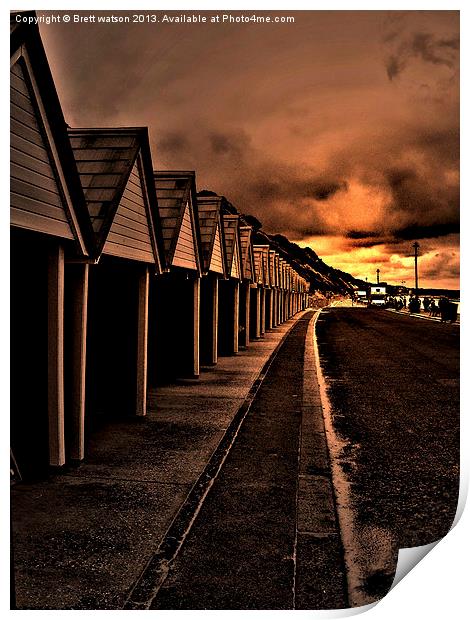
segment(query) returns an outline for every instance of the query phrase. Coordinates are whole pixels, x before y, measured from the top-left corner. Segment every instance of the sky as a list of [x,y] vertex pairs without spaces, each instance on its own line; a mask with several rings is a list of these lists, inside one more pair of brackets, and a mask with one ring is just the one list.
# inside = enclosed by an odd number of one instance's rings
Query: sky
[[[324,261],[355,276],[375,281],[377,268],[384,282],[414,284],[412,242],[420,243],[419,273],[421,287],[459,288],[459,13],[454,11],[322,11],[262,12],[257,15],[294,15],[295,23],[232,23],[42,24],[40,29],[66,119],[70,126],[148,126],[155,169],[195,169],[198,189],[209,189],[227,197],[242,212],[257,216],[267,233],[280,233],[302,246],[311,246]],[[209,18],[217,12],[198,12]]]

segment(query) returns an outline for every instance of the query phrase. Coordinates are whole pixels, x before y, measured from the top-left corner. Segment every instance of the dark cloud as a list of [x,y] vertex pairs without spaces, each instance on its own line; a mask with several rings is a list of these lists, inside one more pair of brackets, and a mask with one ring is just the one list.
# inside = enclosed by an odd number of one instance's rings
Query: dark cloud
[[166,155],[177,155],[187,149],[189,145],[187,138],[184,133],[175,131],[164,134],[157,142],[157,147],[158,151],[162,151]]
[[244,131],[240,130],[236,132],[220,132],[210,133],[208,137],[214,155],[231,157],[239,159],[245,159],[251,141],[249,136]]
[[370,231],[348,230],[345,234],[345,238],[356,240],[377,239],[381,237],[380,232]]
[[327,200],[336,193],[341,190],[347,190],[347,182],[336,183],[318,182],[312,187],[312,195],[316,200],[323,201]]
[[448,11],[364,11],[298,12],[295,24],[262,29],[240,26],[141,25],[137,27],[60,25],[42,30],[67,121],[73,126],[148,126],[155,168],[196,169],[198,185],[226,196],[240,211],[258,218],[267,232],[283,234],[293,240],[342,238],[344,252],[366,249],[388,256],[409,250],[410,240],[428,235],[442,248],[450,239],[456,248],[459,213],[459,87],[458,82],[459,12]]
[[426,238],[429,239],[437,238],[461,232],[460,231],[460,224],[457,220],[456,222],[449,222],[441,224],[424,225],[414,224],[409,225],[401,229],[394,231],[395,238],[401,240],[409,240]]
[[390,81],[392,81],[405,71],[413,60],[417,59],[430,64],[454,69],[458,63],[459,57],[460,38],[457,35],[449,38],[441,38],[429,32],[415,32],[406,36],[401,36],[395,31],[384,37],[384,41],[394,50],[386,56],[385,64],[387,75]]

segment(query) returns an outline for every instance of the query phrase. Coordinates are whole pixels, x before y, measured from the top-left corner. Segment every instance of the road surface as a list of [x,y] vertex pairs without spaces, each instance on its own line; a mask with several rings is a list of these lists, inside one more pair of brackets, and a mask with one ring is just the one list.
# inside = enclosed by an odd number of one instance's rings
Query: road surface
[[339,459],[342,479],[346,483],[352,528],[356,537],[357,552],[363,555],[363,588],[371,598],[385,594],[391,584],[398,548],[424,545],[436,541],[447,533],[453,521],[458,497],[459,473],[459,327],[437,323],[374,309],[345,307],[325,309],[318,318],[316,330],[321,365],[330,402],[332,423],[340,444]]

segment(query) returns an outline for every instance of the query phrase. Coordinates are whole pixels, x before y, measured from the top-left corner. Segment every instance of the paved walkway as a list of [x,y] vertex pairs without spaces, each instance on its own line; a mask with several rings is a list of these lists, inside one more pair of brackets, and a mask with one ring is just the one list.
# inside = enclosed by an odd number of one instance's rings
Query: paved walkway
[[[146,418],[116,422],[95,433],[88,443],[86,463],[41,483],[16,485],[12,490],[12,505],[17,603],[20,609],[120,609],[126,604],[144,570],[160,551],[168,558],[177,551],[179,538],[184,537],[187,517],[207,491],[207,483],[217,470],[217,460],[227,447],[223,439],[235,434],[247,403],[255,397],[259,384],[258,378],[273,352],[297,320],[290,320],[235,357],[221,358],[217,367],[202,373],[200,381],[192,385],[162,387],[150,393],[150,412]],[[168,545],[162,552],[162,540]]]
[[293,327],[269,368],[224,463],[179,552],[163,576],[152,570],[142,576],[145,587],[131,597],[135,608],[168,609],[320,609],[348,607],[341,546],[334,504],[321,409],[317,387],[313,355],[313,312],[308,312]]

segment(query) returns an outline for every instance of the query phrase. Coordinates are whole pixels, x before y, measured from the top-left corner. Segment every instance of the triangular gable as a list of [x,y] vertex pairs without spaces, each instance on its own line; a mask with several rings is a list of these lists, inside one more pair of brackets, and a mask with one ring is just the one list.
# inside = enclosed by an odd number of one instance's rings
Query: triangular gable
[[212,253],[208,270],[212,272],[217,273],[224,274],[224,266],[222,242],[220,233],[219,228],[219,224],[217,221],[216,226]]
[[264,284],[264,273],[263,266],[262,249],[257,247],[258,246],[253,246],[254,259],[255,267],[255,271],[256,275],[255,282],[262,285]]
[[279,260],[279,287],[282,289],[286,288],[285,287],[285,265],[284,261],[281,257]]
[[241,279],[241,267],[239,249],[239,245],[237,241],[234,246],[234,252],[232,262],[231,274],[230,275],[234,278]]
[[222,274],[225,278],[227,271],[225,228],[222,222],[221,211],[221,197],[211,196],[209,197],[197,197],[198,213],[201,242],[204,270],[206,273],[209,271]]
[[275,256],[275,286],[280,289],[280,258],[278,253],[276,253]]
[[134,165],[119,203],[103,248],[103,253],[153,263],[154,259],[154,253],[148,224],[144,193],[137,161]]
[[187,202],[184,208],[183,216],[179,232],[173,257],[172,265],[176,267],[180,267],[197,270],[197,262],[195,248],[195,242],[191,220],[190,209],[189,203]]
[[263,274],[263,282],[265,286],[270,286],[269,265],[269,246],[261,246],[261,255]]
[[10,107],[11,181],[10,205],[11,225],[67,239],[75,239],[80,254],[87,256],[92,248],[92,235],[86,212],[84,199],[67,136],[65,122],[37,27],[22,25],[13,29],[11,35]]
[[239,248],[238,247],[240,242],[238,233],[239,227],[239,217],[236,215],[224,215],[223,220],[225,241],[225,245],[227,261],[227,270],[230,277],[240,278],[241,269],[239,264],[234,266],[234,261],[239,262],[240,258]]
[[147,132],[146,128],[123,128],[95,129],[84,128],[80,129],[69,129],[69,135],[86,201],[89,215],[95,237],[95,246],[96,258],[102,253],[144,262],[156,264],[158,273],[162,270],[160,248],[157,239],[158,216]]
[[241,226],[239,229],[240,233],[241,259],[243,278],[250,281],[254,280],[255,269],[254,264],[253,251],[251,241],[251,235],[252,229],[248,226]]
[[275,266],[275,251],[270,249],[269,254],[269,263],[270,283],[272,287],[276,287]]
[[195,196],[195,181],[193,172],[177,171],[155,171],[154,180],[157,197],[167,267],[180,267],[200,271],[199,240],[198,227],[195,211],[197,207]]

